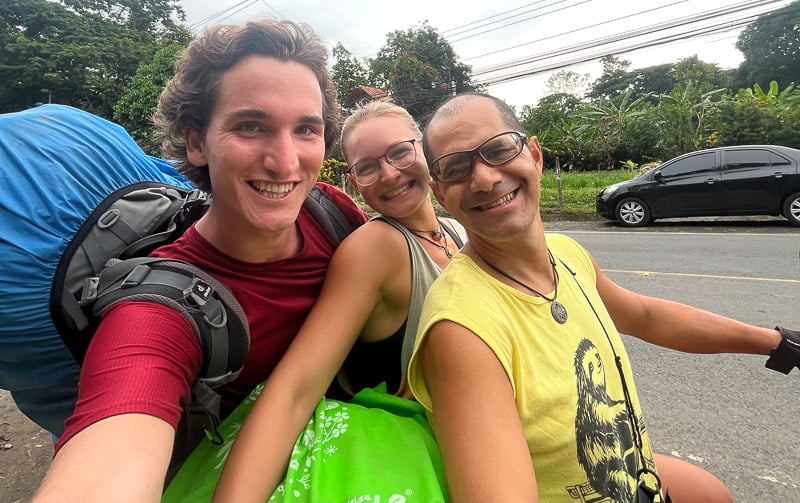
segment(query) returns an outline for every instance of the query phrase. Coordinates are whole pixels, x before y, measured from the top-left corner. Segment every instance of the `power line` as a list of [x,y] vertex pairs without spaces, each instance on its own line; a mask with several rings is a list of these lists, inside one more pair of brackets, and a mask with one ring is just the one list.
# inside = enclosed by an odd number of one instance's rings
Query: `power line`
[[[746,1],[733,6],[721,8],[667,21],[596,39],[553,50],[548,51],[488,66],[474,71],[472,76],[484,74],[550,58],[556,57],[607,44],[651,34],[714,19],[722,16],[750,10],[754,7],[753,2]],[[758,7],[777,2],[782,0],[761,0],[756,3]]]
[[[762,0],[758,2],[746,2],[680,18],[664,23],[658,23],[650,26],[572,46],[565,48],[507,62],[473,72],[473,76],[517,68],[528,65],[526,69],[482,79],[473,79],[475,84],[493,85],[523,78],[539,73],[555,70],[598,59],[604,56],[625,53],[673,43],[692,38],[707,37],[714,34],[733,31],[753,22],[762,13],[752,13],[729,22],[721,22],[703,27],[696,27],[699,23],[706,22],[745,11],[752,11],[754,7],[764,7],[782,0]],[[674,6],[687,0],[680,1],[639,12],[575,30],[573,32],[596,27],[646,13],[651,13],[664,8]],[[630,43],[620,46],[620,42],[692,25],[691,29],[662,36],[655,39]],[[538,61],[544,61],[571,54],[579,54],[569,59],[547,63],[531,68],[529,65]],[[424,95],[406,105],[411,106],[424,100]],[[421,89],[421,94],[426,95],[433,91]],[[598,49],[587,54],[589,49]]]
[[271,11],[277,15],[277,18],[281,19],[285,19],[285,16],[274,8],[265,0],[261,0],[264,5]]
[[208,24],[216,24],[249,7],[258,2],[258,0],[242,0],[242,1],[234,5],[216,13],[189,26],[190,31],[194,31]]
[[560,69],[595,60],[606,56],[626,53],[694,38],[701,37],[738,29],[743,27],[758,19],[757,14],[747,18],[714,26],[694,29],[694,31],[670,35],[647,41],[611,49],[603,49],[570,59],[552,63],[548,63],[535,67],[517,71],[504,75],[489,78],[476,80],[477,83],[489,86],[520,79],[544,72]]
[[[543,52],[475,70],[472,75],[477,76],[517,67],[543,60],[550,59],[583,51],[610,44],[643,36],[705,21],[747,10],[752,10],[754,3],[756,7],[764,6],[782,0],[761,0],[760,2],[745,2],[729,7],[714,10],[640,28],[619,34],[604,37],[561,48]],[[764,13],[746,15],[747,23],[754,21],[754,17]],[[739,21],[733,20],[732,23]]]
[[[543,13],[532,16],[489,29],[483,31],[450,41],[452,43],[458,42],[504,28],[527,21],[572,8],[584,4],[591,2],[591,0],[582,0],[575,4],[566,6]],[[568,0],[560,0],[552,4],[545,7],[548,7],[562,3]]]
[[[763,13],[746,15],[727,22],[703,27],[697,27],[643,41],[634,41],[639,38],[706,22],[778,3],[785,3],[786,0],[751,0],[693,15],[569,46],[503,62],[478,69],[473,72],[473,83],[489,86],[520,79],[533,75],[599,59],[604,56],[628,53],[661,45],[665,45],[688,39],[705,37],[738,29],[751,23]],[[569,0],[539,0],[455,27],[441,33],[450,33],[451,37],[465,34],[536,12],[537,14],[448,41],[452,43],[509,27],[526,21],[569,9],[593,1],[584,0],[546,12],[541,11],[564,3]],[[476,59],[552,39],[596,28],[644,14],[649,14],[690,0],[678,0],[670,3],[565,32],[482,54],[464,60]],[[196,28],[211,22],[218,22],[254,5],[260,0],[243,0],[235,5],[194,24],[189,28]],[[266,0],[261,0],[267,8],[282,17]],[[421,89],[424,95],[438,91]]]
[[[556,0],[553,3],[500,18],[492,21],[484,22],[494,17],[498,17],[513,11],[507,11],[504,13],[482,19],[469,24],[478,24],[476,26],[449,34],[448,37],[453,37],[495,24],[522,16],[528,14],[537,12],[549,7],[563,3],[570,0]],[[551,11],[512,22],[505,25],[499,26],[480,32],[476,33],[454,40],[454,42],[460,41],[499,29],[532,19],[538,18],[556,11]],[[591,0],[585,0],[575,4],[566,6],[557,10],[562,10],[593,1]],[[544,1],[553,1],[551,0],[542,0],[533,4],[541,3]]]
[[648,9],[612,19],[564,32],[508,47],[496,50],[467,58],[461,61],[468,61],[499,53],[548,40],[574,34],[583,31],[599,27],[604,25],[638,16],[644,14],[648,14],[664,8],[672,7],[681,3],[684,3],[689,0],[679,0],[672,3],[660,6],[656,8]]
[[487,20],[505,15],[518,10],[544,2],[549,0],[538,0],[538,1],[529,3],[522,6],[483,18],[461,25],[442,31],[441,33],[443,36],[447,33],[462,29],[467,27],[471,25],[477,24]]

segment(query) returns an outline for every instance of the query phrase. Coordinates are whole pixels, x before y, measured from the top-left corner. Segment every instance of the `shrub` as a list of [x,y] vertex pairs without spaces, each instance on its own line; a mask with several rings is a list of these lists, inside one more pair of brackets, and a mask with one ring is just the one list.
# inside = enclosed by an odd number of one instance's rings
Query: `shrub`
[[347,164],[344,162],[333,158],[329,158],[324,160],[318,179],[318,180],[340,188],[344,188],[345,182],[345,173],[347,169]]

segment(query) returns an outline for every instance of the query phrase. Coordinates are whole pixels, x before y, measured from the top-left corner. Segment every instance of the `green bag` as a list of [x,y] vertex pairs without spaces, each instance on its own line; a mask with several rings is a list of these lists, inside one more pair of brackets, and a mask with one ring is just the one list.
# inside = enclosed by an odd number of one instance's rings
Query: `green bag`
[[[286,476],[268,502],[345,503],[435,503],[448,501],[445,478],[439,450],[425,416],[424,408],[416,402],[388,395],[382,387],[360,391],[349,403],[323,399],[294,446]],[[206,438],[190,456],[164,493],[162,503],[197,503],[210,501],[220,473],[232,444],[263,386],[258,386],[219,427],[224,443],[215,446]]]

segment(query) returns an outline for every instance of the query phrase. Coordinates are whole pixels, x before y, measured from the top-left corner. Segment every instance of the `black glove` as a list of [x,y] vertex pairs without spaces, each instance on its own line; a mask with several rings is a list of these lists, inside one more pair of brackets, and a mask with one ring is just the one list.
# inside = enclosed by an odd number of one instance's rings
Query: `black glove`
[[780,327],[775,327],[781,335],[782,339],[780,343],[772,352],[766,363],[766,367],[782,373],[787,374],[795,367],[800,368],[800,331],[791,330]]

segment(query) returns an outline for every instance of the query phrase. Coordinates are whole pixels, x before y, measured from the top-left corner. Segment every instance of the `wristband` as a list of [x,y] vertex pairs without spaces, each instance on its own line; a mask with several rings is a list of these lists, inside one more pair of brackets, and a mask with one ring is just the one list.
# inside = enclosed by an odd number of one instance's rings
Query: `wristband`
[[778,326],[774,328],[781,334],[781,341],[777,347],[772,351],[765,365],[768,368],[782,373],[787,374],[796,366],[800,366],[800,332],[786,329]]

